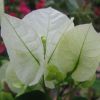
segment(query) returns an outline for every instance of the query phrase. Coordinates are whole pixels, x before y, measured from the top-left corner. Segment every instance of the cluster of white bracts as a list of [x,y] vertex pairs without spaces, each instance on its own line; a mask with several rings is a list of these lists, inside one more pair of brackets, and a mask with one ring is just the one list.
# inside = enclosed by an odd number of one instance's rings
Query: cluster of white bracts
[[[22,19],[20,19],[4,14],[2,16],[1,30],[3,39],[5,44],[7,48],[7,51],[9,55],[10,61],[9,65],[7,69],[6,76],[8,83],[11,87],[14,87],[14,84],[24,84],[30,86],[37,84],[39,82],[43,75],[45,76],[45,80],[46,86],[47,86],[51,85],[52,87],[53,80],[50,81],[46,80],[46,76],[49,72],[48,72],[47,68],[50,65],[56,66],[56,67],[61,74],[62,74],[65,78],[68,72],[72,72],[71,76],[73,80],[80,82],[83,82],[88,80],[92,77],[94,76],[96,69],[98,66],[100,59],[100,38],[99,34],[96,33],[91,24],[89,24],[79,25],[74,27],[73,20],[70,19],[65,15],[58,11],[51,8],[44,8],[46,9],[42,9],[34,11],[27,15]],[[41,37],[45,37],[46,40],[45,51],[44,50],[43,41],[42,43]],[[51,73],[52,76],[52,71]],[[56,81],[56,76],[55,79]]]

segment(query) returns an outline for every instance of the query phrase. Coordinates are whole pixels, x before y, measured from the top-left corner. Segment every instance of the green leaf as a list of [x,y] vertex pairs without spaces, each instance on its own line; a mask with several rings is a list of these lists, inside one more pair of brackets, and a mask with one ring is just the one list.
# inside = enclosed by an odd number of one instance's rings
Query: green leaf
[[94,83],[96,79],[96,75],[95,75],[87,81],[81,83],[80,86],[80,87],[85,88],[91,87]]
[[44,77],[45,81],[46,88],[47,87],[51,89],[55,88],[56,84],[57,85],[64,80],[65,76],[61,71],[60,73],[60,71],[56,66],[52,64],[48,64],[47,67],[46,71],[45,71],[44,75],[45,79]]
[[16,98],[15,100],[51,100],[50,97],[49,97],[44,93],[40,91],[31,91],[33,92],[26,93]]
[[100,96],[100,79],[96,79],[95,83],[93,84],[93,88],[98,96]]
[[13,96],[9,93],[5,92],[0,92],[0,100],[14,100]]
[[59,82],[63,80],[64,80],[64,78],[63,74],[59,71],[57,67],[53,65],[49,65],[47,69],[48,70],[48,74],[47,75],[46,80],[49,81],[55,80]]
[[78,9],[79,9],[79,4],[78,6],[77,0],[71,1],[73,0],[68,0],[66,3],[69,11],[72,12]]
[[70,71],[70,74],[75,81],[81,82],[89,80],[95,73],[100,61],[100,38],[99,33],[98,35],[94,29],[91,24],[83,24],[85,25],[80,25],[75,27],[75,28],[68,32],[65,32],[62,38],[61,38],[59,43],[52,57],[50,62],[56,66],[57,66],[60,71],[64,73],[65,73],[65,75],[69,73]]
[[4,88],[4,87],[1,81],[0,83],[0,93]]
[[74,96],[72,100],[89,100],[87,98],[79,96],[75,96],[75,98]]

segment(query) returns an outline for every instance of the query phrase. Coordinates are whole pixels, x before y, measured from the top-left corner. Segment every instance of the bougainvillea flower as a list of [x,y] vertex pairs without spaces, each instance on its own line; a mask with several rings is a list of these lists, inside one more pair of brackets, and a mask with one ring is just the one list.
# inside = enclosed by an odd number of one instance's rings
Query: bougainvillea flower
[[16,15],[16,13],[15,12],[11,12],[8,14],[15,17]]
[[36,3],[35,8],[38,9],[45,7],[46,1],[44,0],[40,0],[40,1]]
[[31,10],[29,8],[24,2],[21,2],[20,6],[18,8],[20,13],[24,14],[24,15],[28,14]]
[[12,3],[15,3],[15,0],[9,0],[11,4]]
[[95,7],[94,10],[94,12],[96,16],[100,16],[100,7]]
[[79,25],[74,27],[73,21],[70,19],[65,15],[58,11],[51,8],[45,8],[47,9],[42,9],[34,11],[25,16],[22,20],[11,16],[7,15],[4,14],[2,18],[1,30],[3,39],[7,48],[10,60],[10,64],[8,68],[9,69],[7,72],[7,77],[10,77],[10,80],[14,80],[11,83],[15,82],[15,76],[13,79],[12,70],[14,70],[13,75],[15,73],[17,78],[16,79],[21,81],[24,84],[30,86],[37,84],[40,80],[42,77],[45,81],[45,83],[47,87],[54,87],[54,85],[64,80],[67,76],[68,75],[70,75],[74,81],[81,82],[87,81],[94,76],[96,69],[98,66],[100,59],[100,36],[96,32],[92,26],[93,25],[89,24]]
[[9,11],[10,10],[10,6],[5,6],[5,11]]
[[4,43],[0,43],[0,54],[2,54],[6,51],[6,47],[5,47]]

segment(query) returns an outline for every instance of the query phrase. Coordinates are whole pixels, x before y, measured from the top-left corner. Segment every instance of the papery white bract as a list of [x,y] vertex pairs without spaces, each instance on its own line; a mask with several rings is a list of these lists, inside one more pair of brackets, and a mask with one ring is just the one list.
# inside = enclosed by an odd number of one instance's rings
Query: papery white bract
[[45,59],[47,63],[48,61],[50,58],[50,57],[52,54],[60,38],[63,34],[65,32],[69,30],[74,27],[73,20],[70,20],[67,16],[60,12],[59,12],[56,10],[49,7],[50,8],[44,9],[39,9],[41,10],[32,11],[34,12],[27,15],[23,18],[23,21],[27,23],[32,26],[32,27],[37,34],[38,34],[41,39],[42,36],[46,37],[46,52]]
[[24,86],[24,84],[22,84],[22,83],[18,78],[14,69],[14,65],[11,64],[13,63],[9,63],[8,67],[6,71],[6,80],[9,87],[12,91],[16,93],[20,93],[20,90],[21,92]]
[[[26,16],[21,20],[17,18],[7,15],[4,14],[2,18],[2,36],[6,46],[9,55],[10,61],[14,66],[13,66],[17,76],[24,84],[29,85],[33,85],[39,82],[43,74],[49,59],[53,52],[61,36],[63,35],[64,31],[68,30],[72,27],[73,29],[74,25],[73,22],[68,17],[61,13],[51,8],[47,8],[45,9],[37,10],[32,12]],[[46,38],[46,53],[44,53],[44,49],[41,38],[42,36]]]
[[70,74],[75,81],[82,82],[89,80],[95,74],[96,70],[96,69],[99,65],[100,59],[100,36],[94,29],[91,24],[85,24],[83,25],[79,25],[74,28],[68,32],[66,32],[60,40],[60,41],[57,48],[56,49],[52,57],[50,62],[59,68],[59,70],[66,74],[66,73],[70,72]]
[[[37,83],[43,73],[43,68],[40,67],[40,63],[38,62],[38,58],[37,58],[38,56],[35,57],[33,53],[33,49],[35,53],[36,49],[38,51],[42,54],[41,52],[43,51],[42,49],[42,45],[40,41],[38,38],[38,37],[34,39],[34,37],[36,37],[31,28],[29,30],[27,29],[28,27],[25,23],[22,25],[23,22],[21,20],[14,18],[13,17],[4,15],[2,18],[2,30],[1,30],[4,41],[6,45],[10,60],[11,63],[13,63],[14,67],[16,71],[15,71],[19,79],[21,78],[21,81],[25,83],[26,84],[28,84],[35,80],[37,80],[33,83],[35,84]],[[40,75],[41,76],[37,75],[36,77],[36,75],[41,68],[41,73],[39,73]],[[40,52],[38,49],[41,47]],[[33,36],[33,41],[32,39]],[[37,44],[39,44],[40,42],[40,45]],[[27,45],[26,43],[27,41]],[[34,48],[32,47],[34,46]],[[33,46],[32,45],[33,43]]]

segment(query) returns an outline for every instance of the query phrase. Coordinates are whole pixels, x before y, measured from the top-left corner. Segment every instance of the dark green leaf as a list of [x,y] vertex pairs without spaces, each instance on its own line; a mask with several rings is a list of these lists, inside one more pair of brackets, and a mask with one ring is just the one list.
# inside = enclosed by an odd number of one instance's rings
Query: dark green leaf
[[65,78],[64,77],[63,75],[56,66],[52,65],[49,65],[48,68],[48,74],[46,78],[48,81],[54,80],[61,81]]
[[75,96],[75,98],[74,96],[72,100],[89,100],[87,98],[79,96]]
[[95,81],[96,77],[95,74],[90,80],[83,82],[80,84],[80,87],[84,88],[91,87]]
[[0,92],[0,100],[14,100],[13,96],[9,93],[5,92]]
[[96,92],[96,94],[100,96],[100,79],[97,79],[94,84],[93,87],[93,88]]
[[40,91],[32,91],[34,92],[29,92],[22,95],[16,98],[16,100],[50,100],[50,98],[44,93]]

